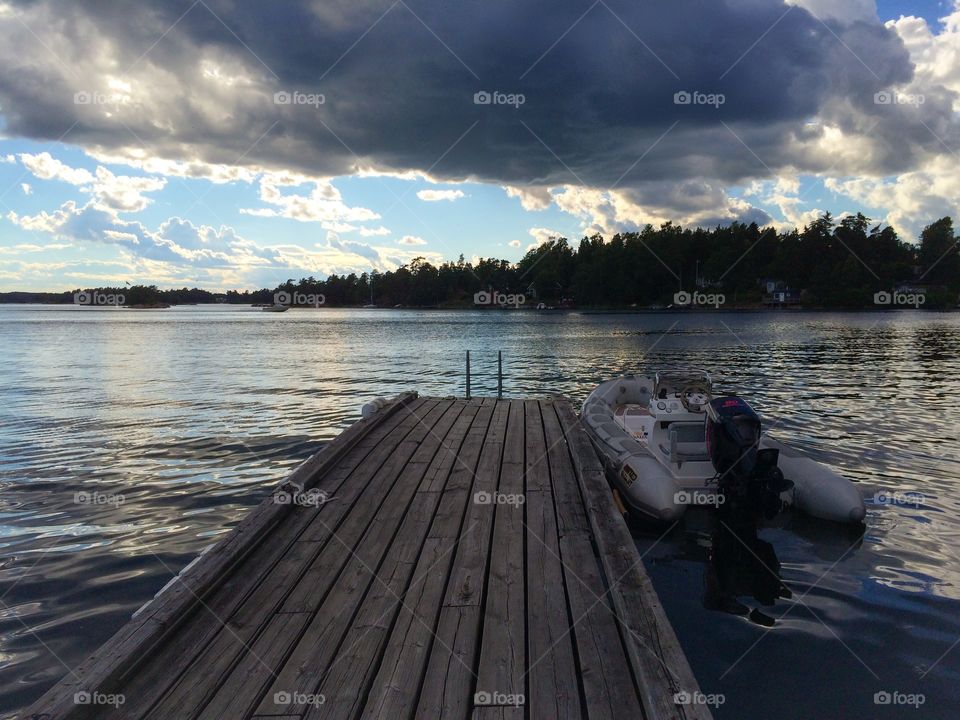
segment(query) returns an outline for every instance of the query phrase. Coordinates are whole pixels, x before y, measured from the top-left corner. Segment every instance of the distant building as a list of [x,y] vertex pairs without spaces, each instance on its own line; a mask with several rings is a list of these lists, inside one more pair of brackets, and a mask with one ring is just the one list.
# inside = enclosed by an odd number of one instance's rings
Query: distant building
[[894,284],[894,290],[896,293],[911,294],[918,294],[927,295],[934,291],[945,290],[945,286],[934,286],[912,282],[900,282]]
[[764,295],[762,302],[764,306],[798,306],[801,302],[802,291],[784,287],[785,288],[774,289]]

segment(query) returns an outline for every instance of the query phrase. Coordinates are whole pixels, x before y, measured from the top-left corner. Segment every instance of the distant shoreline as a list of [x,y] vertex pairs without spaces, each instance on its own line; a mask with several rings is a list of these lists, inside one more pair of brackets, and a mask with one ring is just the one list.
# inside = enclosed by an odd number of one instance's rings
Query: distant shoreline
[[[956,308],[899,307],[870,305],[864,306],[822,306],[812,307],[790,306],[785,307],[767,306],[748,306],[713,308],[709,307],[683,308],[641,308],[629,306],[590,306],[567,308],[537,308],[531,305],[516,307],[488,307],[469,305],[377,307],[358,305],[326,305],[319,307],[308,306],[291,306],[290,310],[368,310],[417,311],[449,311],[529,313],[546,314],[588,314],[592,315],[615,314],[681,315],[686,314],[786,314],[844,312],[879,313],[918,310],[929,312],[950,313],[960,311],[960,307]],[[142,310],[162,310],[180,307],[227,307],[260,309],[255,305],[248,303],[174,303],[154,305],[119,305],[117,309]],[[0,292],[0,307],[5,305],[74,306],[72,303],[37,300],[33,301],[7,300]]]

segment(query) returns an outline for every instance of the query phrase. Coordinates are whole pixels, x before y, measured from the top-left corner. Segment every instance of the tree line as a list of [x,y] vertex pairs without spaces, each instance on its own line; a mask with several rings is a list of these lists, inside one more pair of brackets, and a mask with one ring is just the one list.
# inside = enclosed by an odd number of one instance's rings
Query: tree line
[[[525,295],[526,303],[558,305],[566,298],[578,307],[666,307],[680,291],[710,290],[724,293],[726,307],[756,305],[763,301],[767,280],[801,294],[804,307],[873,307],[875,295],[901,284],[924,289],[926,307],[955,307],[960,289],[960,258],[951,217],[944,217],[924,228],[917,243],[904,242],[891,226],[874,225],[862,214],[843,217],[838,223],[828,212],[800,230],[784,231],[738,223],[712,229],[685,229],[673,223],[617,234],[608,240],[599,235],[582,238],[576,248],[565,238],[555,238],[529,250],[518,263],[490,258],[469,262],[462,258],[436,266],[419,257],[394,271],[290,279],[273,289],[232,291],[222,294],[195,288],[161,290],[154,286],[95,289],[105,293],[124,293],[127,304],[176,304],[222,302],[242,304],[272,303],[278,293],[324,296],[326,306],[433,307],[473,306],[475,293],[486,290]],[[24,302],[27,295],[37,296],[32,301],[72,302],[72,293],[7,293],[0,297],[6,302]]]

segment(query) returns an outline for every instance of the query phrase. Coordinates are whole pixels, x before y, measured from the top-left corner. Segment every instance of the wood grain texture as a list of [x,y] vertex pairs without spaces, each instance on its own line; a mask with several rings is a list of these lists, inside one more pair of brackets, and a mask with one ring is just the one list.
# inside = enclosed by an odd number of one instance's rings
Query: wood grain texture
[[[33,706],[24,717],[49,720],[56,718],[323,720],[443,718],[489,720],[628,718],[709,720],[705,707],[674,705],[673,693],[699,689],[611,495],[598,460],[569,403],[565,399],[421,398],[408,394],[350,428],[288,476],[285,485],[320,489],[333,500],[315,507],[279,503],[273,495],[90,658]],[[116,709],[73,704],[73,693],[83,689],[124,693],[128,702]]]

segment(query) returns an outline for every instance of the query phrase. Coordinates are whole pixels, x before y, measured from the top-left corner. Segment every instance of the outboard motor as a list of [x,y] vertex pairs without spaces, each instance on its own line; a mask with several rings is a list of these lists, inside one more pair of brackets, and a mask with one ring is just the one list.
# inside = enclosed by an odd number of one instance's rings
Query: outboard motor
[[778,449],[760,449],[761,422],[759,417],[746,401],[736,395],[713,399],[706,407],[705,436],[707,448],[713,465],[718,474],[718,489],[725,499],[721,507],[727,516],[738,515],[742,520],[774,517],[782,510],[781,493],[792,488],[792,482],[785,479],[778,467]]
[[757,536],[760,519],[774,517],[784,508],[779,495],[793,485],[778,468],[779,451],[775,449],[760,449],[761,422],[759,416],[741,397],[728,396],[714,399],[706,407],[706,442],[711,461],[718,474],[718,493],[723,499],[717,508],[718,524],[713,534],[710,561],[706,568],[704,603],[707,608],[750,617],[753,622],[772,627],[775,619],[756,608],[751,610],[736,598],[748,593],[764,605],[772,605],[777,597],[792,597],[779,575],[780,565],[772,546]]

